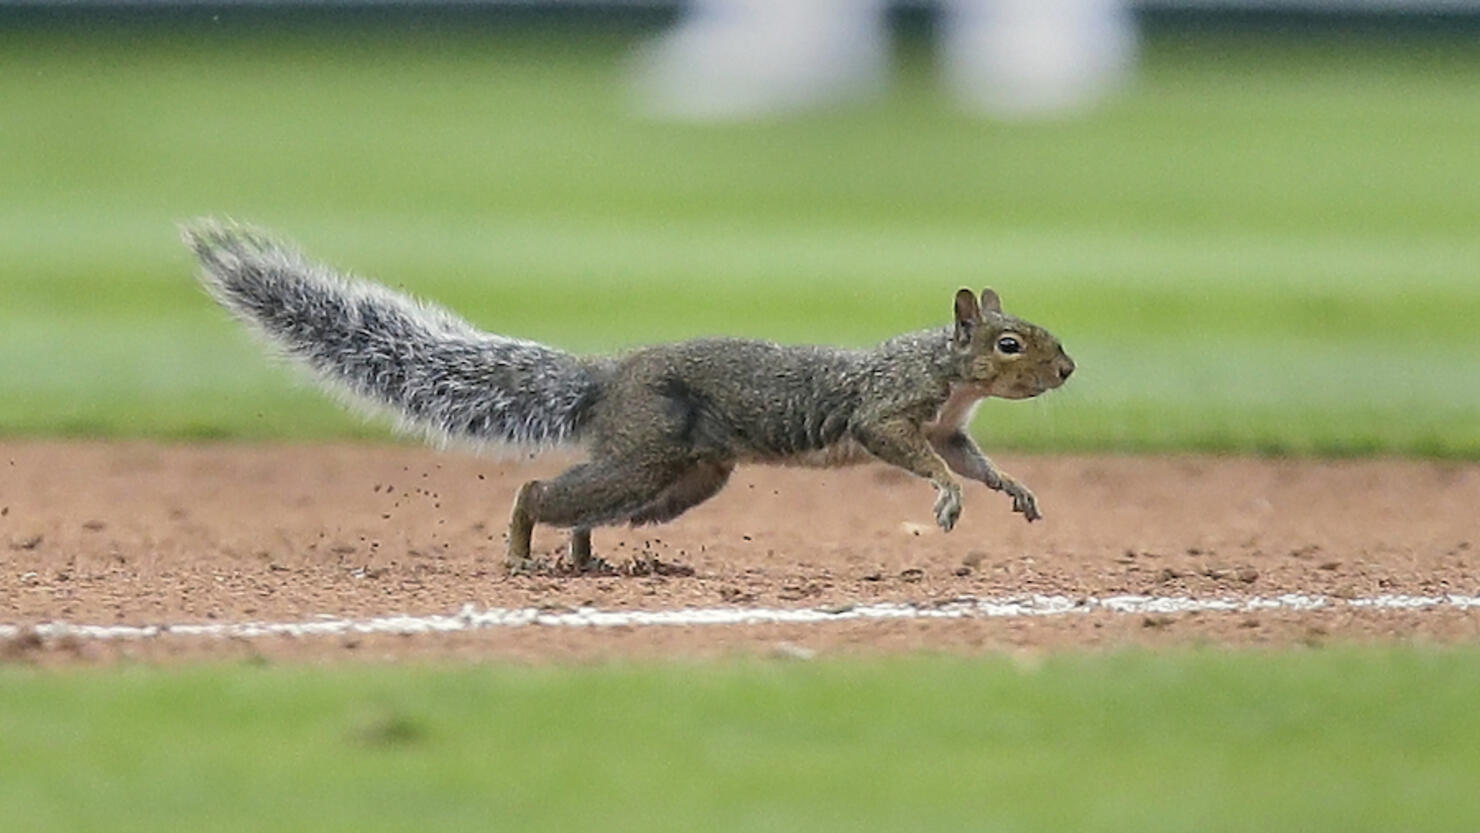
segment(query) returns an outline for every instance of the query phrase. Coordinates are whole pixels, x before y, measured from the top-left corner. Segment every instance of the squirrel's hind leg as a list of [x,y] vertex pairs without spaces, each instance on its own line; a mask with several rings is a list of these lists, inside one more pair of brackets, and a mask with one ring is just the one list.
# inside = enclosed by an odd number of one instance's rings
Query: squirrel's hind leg
[[528,481],[519,491],[510,519],[507,566],[511,573],[536,571],[542,567],[530,554],[531,534],[536,523],[573,528],[571,545],[572,567],[583,573],[599,567],[599,560],[592,556],[589,531],[592,527],[625,521],[657,499],[689,469],[684,461],[630,462],[615,460],[597,460],[576,465],[550,481]]
[[579,527],[572,529],[569,548],[570,563],[577,571],[589,571],[593,568],[600,567],[602,562],[592,555],[591,528]]
[[534,494],[539,485],[539,481],[529,481],[522,486],[517,494],[509,523],[506,568],[510,574],[537,572],[542,566],[530,553],[531,541],[535,518],[529,506],[535,499]]
[[713,497],[724,487],[733,469],[733,462],[705,461],[693,465],[669,485],[652,501],[633,514],[629,520],[633,526],[669,522],[689,509]]

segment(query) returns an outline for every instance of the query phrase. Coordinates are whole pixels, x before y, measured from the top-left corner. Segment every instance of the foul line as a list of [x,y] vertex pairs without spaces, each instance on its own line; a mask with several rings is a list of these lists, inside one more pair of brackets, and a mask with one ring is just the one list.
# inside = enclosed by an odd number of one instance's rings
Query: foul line
[[1455,595],[1433,596],[1386,595],[1352,598],[1297,594],[1275,596],[1206,598],[1127,595],[1104,597],[1073,597],[1058,595],[959,599],[933,604],[881,603],[809,608],[752,608],[732,607],[631,610],[520,608],[481,608],[469,603],[453,615],[393,615],[356,619],[327,615],[296,622],[193,623],[132,626],[51,622],[34,625],[0,625],[0,639],[32,633],[43,638],[66,637],[103,640],[141,640],[165,637],[238,638],[331,636],[349,634],[398,634],[446,633],[533,626],[587,628],[638,626],[684,626],[800,624],[877,620],[1055,617],[1103,613],[1133,615],[1222,612],[1345,610],[1407,611],[1480,608],[1480,596]]

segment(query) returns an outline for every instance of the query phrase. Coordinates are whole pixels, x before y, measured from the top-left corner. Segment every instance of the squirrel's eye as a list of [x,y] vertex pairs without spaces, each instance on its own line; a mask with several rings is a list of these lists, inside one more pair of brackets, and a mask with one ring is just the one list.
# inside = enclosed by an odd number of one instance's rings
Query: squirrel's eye
[[999,351],[1004,354],[1017,354],[1022,352],[1023,348],[1022,344],[1016,337],[1010,336],[1003,336],[997,340],[996,346]]

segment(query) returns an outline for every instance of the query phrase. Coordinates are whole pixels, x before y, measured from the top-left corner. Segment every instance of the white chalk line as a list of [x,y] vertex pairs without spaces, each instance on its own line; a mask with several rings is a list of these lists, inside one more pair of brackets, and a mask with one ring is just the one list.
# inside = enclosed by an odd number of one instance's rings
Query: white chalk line
[[1217,612],[1349,610],[1409,611],[1480,608],[1480,596],[1458,595],[1428,596],[1388,595],[1352,598],[1287,593],[1279,596],[1202,598],[1129,595],[1084,598],[1056,595],[960,599],[934,604],[882,603],[806,608],[756,608],[730,607],[636,610],[509,608],[480,608],[470,602],[453,615],[390,615],[356,619],[327,615],[294,622],[189,623],[154,625],[106,625],[51,622],[34,625],[0,625],[0,639],[32,632],[43,638],[70,638],[100,640],[144,640],[164,637],[248,639],[277,636],[300,637],[370,634],[414,635],[536,626],[582,628],[788,624],[812,624],[869,620],[908,620],[1057,617],[1102,613],[1136,615]]

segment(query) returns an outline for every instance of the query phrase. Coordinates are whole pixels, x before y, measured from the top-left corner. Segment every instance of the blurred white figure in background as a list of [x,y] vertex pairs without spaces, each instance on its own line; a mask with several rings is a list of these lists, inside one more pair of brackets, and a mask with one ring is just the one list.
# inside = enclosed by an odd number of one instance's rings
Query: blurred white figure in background
[[[884,0],[691,0],[677,25],[639,52],[635,83],[642,108],[653,115],[694,120],[748,119],[779,115],[870,97],[883,90],[889,63]],[[1123,0],[946,0],[943,11],[940,52],[943,78],[962,106],[990,117],[1010,119],[1062,116],[1090,107],[1123,82],[1135,66],[1136,43],[1134,24]]]
[[955,0],[946,7],[940,50],[943,78],[963,105],[998,118],[1025,118],[1064,115],[1088,109],[1123,84],[1134,68],[1137,46],[1134,22],[1123,0]]
[[743,119],[782,114],[874,96],[883,89],[888,62],[882,0],[690,0],[678,23],[639,54],[637,83],[641,106],[658,116],[699,119]]

